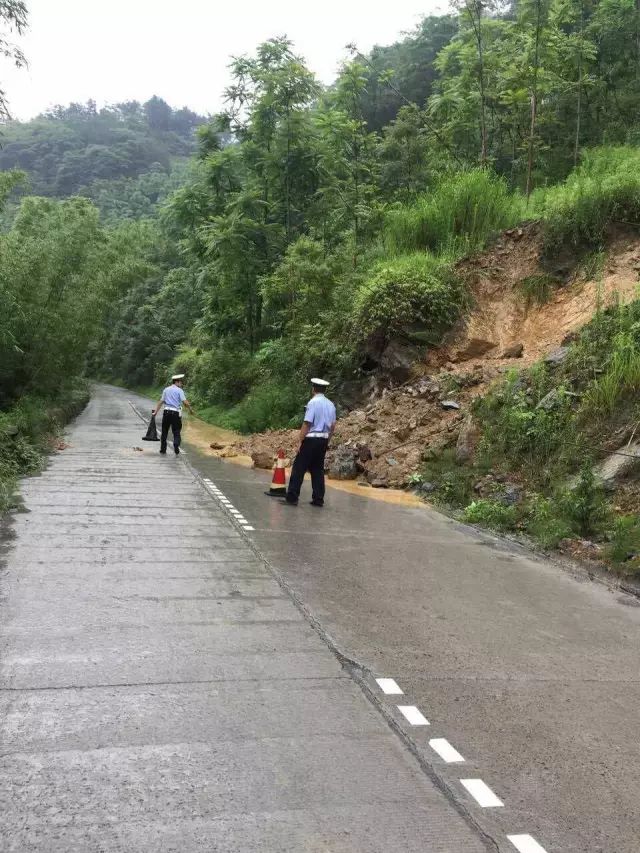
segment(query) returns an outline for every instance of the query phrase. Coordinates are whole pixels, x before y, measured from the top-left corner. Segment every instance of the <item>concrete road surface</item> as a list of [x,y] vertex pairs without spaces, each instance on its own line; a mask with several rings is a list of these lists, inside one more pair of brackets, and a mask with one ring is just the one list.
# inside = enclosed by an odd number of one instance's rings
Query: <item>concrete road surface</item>
[[[456,659],[429,662],[434,649],[428,634],[401,633],[387,619],[402,621],[400,591],[406,566],[430,548],[422,514],[376,515],[377,523],[387,525],[398,560],[385,564],[384,529],[373,530],[367,503],[340,498],[321,516],[301,508],[295,517],[260,495],[260,480],[236,468],[204,462],[243,509],[233,511],[216,486],[201,481],[188,465],[192,457],[158,456],[158,446],[141,442],[144,429],[123,391],[99,387],[88,408],[69,432],[69,448],[55,455],[44,474],[23,482],[25,510],[3,528],[0,580],[0,850],[4,853],[92,851],[337,853],[467,853],[524,848],[521,837],[508,842],[505,827],[529,826],[509,802],[509,819],[500,824],[484,817],[466,788],[447,779],[415,738],[415,751],[398,724],[401,704],[410,720],[420,723],[415,703],[435,714],[431,727],[466,749],[470,761],[458,775],[495,782],[497,792],[508,793],[489,761],[483,765],[472,717],[441,721],[437,698],[452,690],[448,668]],[[332,649],[325,629],[355,655],[399,678],[406,695],[384,694],[369,672],[353,668]],[[317,624],[300,608],[254,548],[254,541],[265,547],[309,604]],[[430,601],[406,585],[403,607],[418,608],[423,623]],[[628,633],[638,628],[634,611],[624,611]],[[455,615],[444,611],[440,631],[449,632]],[[618,656],[610,662],[612,675],[623,665]],[[477,708],[476,723],[482,729],[483,708]],[[466,784],[480,797],[477,781]],[[630,759],[635,742],[619,760]]]
[[[505,838],[513,834],[525,853],[640,853],[640,601],[568,574],[559,567],[425,509],[408,509],[329,490],[324,510],[309,507],[310,489],[307,481],[297,509],[263,495],[270,476],[192,452],[188,459],[255,529],[248,534],[299,601],[372,690],[372,697],[412,745],[426,768],[501,851],[518,849]],[[504,805],[481,807],[461,779],[481,779]],[[398,705],[416,706],[431,725],[413,726],[398,709]],[[376,687],[375,677],[394,678],[404,695],[385,695]],[[466,761],[453,763],[443,740]],[[434,850],[425,839],[422,850]]]

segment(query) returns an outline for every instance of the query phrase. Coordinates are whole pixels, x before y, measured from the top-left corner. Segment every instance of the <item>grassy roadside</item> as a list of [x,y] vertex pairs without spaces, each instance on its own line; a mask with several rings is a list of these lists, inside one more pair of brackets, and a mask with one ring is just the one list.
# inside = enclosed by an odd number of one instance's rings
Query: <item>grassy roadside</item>
[[81,412],[89,401],[90,394],[88,384],[83,381],[77,381],[60,390],[55,398],[32,396],[26,396],[5,411],[0,411],[0,512],[15,507],[15,491],[18,478],[39,471],[43,465],[47,454],[54,448],[64,426]]
[[547,550],[562,547],[600,559],[621,575],[640,577],[640,465],[630,460],[619,476],[601,478],[601,464],[608,459],[624,458],[625,447],[634,443],[640,421],[640,299],[626,306],[615,306],[598,314],[563,352],[562,361],[545,360],[527,369],[510,373],[473,406],[474,452],[466,459],[453,447],[427,455],[416,486],[429,482],[434,502],[460,511],[464,521],[500,531],[521,534]]

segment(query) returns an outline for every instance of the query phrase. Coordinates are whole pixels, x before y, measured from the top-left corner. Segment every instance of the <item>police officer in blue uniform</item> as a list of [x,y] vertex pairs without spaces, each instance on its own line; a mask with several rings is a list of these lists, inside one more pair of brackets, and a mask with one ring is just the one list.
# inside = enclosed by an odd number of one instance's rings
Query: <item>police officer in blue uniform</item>
[[161,434],[160,454],[165,455],[167,451],[167,441],[169,429],[171,428],[173,440],[174,451],[177,456],[180,452],[182,421],[182,409],[183,403],[193,415],[193,410],[183,390],[184,374],[177,374],[172,377],[172,384],[164,389],[160,400],[151,413],[154,417],[164,404]]
[[329,441],[334,432],[336,421],[336,410],[334,404],[324,395],[329,383],[323,379],[313,378],[311,382],[313,391],[313,396],[306,406],[304,420],[300,433],[301,445],[293,464],[285,501],[291,505],[297,505],[303,480],[306,472],[310,472],[312,484],[312,506],[322,507],[324,503],[325,488],[324,463]]

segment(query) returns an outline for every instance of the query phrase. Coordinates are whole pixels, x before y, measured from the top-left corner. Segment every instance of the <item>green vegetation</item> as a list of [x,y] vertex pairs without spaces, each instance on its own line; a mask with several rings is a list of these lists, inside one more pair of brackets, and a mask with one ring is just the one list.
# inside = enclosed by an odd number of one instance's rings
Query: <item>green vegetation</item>
[[[362,57],[355,47],[332,88],[323,89],[285,38],[275,38],[259,46],[255,55],[234,59],[227,111],[198,129],[198,152],[181,186],[162,204],[161,237],[152,262],[160,273],[135,286],[110,311],[102,358],[91,361],[95,372],[136,385],[160,382],[174,367],[188,370],[191,393],[201,410],[243,431],[286,425],[297,416],[307,377],[317,371],[340,383],[374,370],[392,337],[434,345],[457,318],[467,298],[454,265],[463,255],[480,250],[500,231],[532,217],[543,219],[549,253],[576,246],[585,259],[585,273],[601,271],[601,246],[608,225],[620,218],[637,223],[635,138],[640,97],[634,68],[638,41],[632,36],[638,13],[629,0],[590,7],[522,0],[507,12],[487,14],[479,4],[462,4],[457,15],[431,16],[403,40]],[[506,427],[512,434],[521,419],[528,422],[525,452],[532,460],[541,445],[545,459],[554,456],[572,398],[567,387],[553,407],[532,413],[524,402]],[[110,217],[146,215],[148,194],[132,175],[105,197],[94,178],[94,196]],[[545,302],[557,281],[540,275],[521,282],[525,299]],[[150,205],[165,196],[161,185]]]
[[158,204],[183,182],[187,159],[195,150],[197,128],[205,122],[204,118],[187,109],[174,110],[162,99],[155,96],[143,104],[134,101],[107,106],[99,110],[94,102],[57,107],[29,122],[10,121],[3,126],[0,153],[0,170],[23,170],[29,179],[21,189],[40,196],[61,198],[78,194],[91,199],[108,219],[126,218],[133,219],[154,214]]
[[[332,87],[322,87],[285,37],[261,43],[254,55],[233,59],[226,113],[205,120],[185,108],[175,111],[160,98],[96,108],[95,104],[60,106],[28,123],[6,123],[0,160],[4,231],[0,237],[0,410],[8,425],[25,400],[55,400],[71,378],[86,374],[136,387],[157,387],[174,369],[188,373],[190,395],[206,417],[244,432],[297,424],[309,374],[325,374],[339,386],[376,371],[393,339],[434,346],[457,320],[468,301],[458,261],[486,246],[502,230],[536,218],[542,225],[550,271],[559,257],[574,259],[574,281],[602,278],[607,238],[614,228],[640,226],[638,39],[640,12],[633,0],[609,0],[587,6],[571,0],[520,0],[498,12],[472,1],[458,5],[456,14],[429,17],[402,40],[362,57],[355,46]],[[614,519],[588,465],[604,453],[603,436],[638,418],[640,382],[640,302],[600,313],[571,346],[566,360],[507,376],[474,410],[483,435],[474,464],[457,463],[452,451],[431,452],[422,475],[436,486],[436,499],[464,509],[466,519],[501,529],[524,530],[549,547],[568,535],[602,537],[617,561],[633,547],[636,526]],[[525,300],[543,304],[561,281],[551,274],[535,274],[518,283]],[[25,22],[21,3],[9,2],[0,17],[20,33]],[[19,471],[29,469],[30,452],[13,442]]]
[[519,194],[509,191],[505,180],[486,170],[472,169],[445,178],[434,184],[433,193],[422,195],[408,205],[399,205],[388,212],[383,231],[383,239],[386,250],[392,255],[427,249],[435,252],[449,250],[461,254],[482,249],[490,237],[522,220],[525,208]]
[[478,499],[470,503],[465,509],[463,515],[463,519],[469,523],[481,524],[488,527],[501,531],[508,531],[515,527],[517,516],[517,512],[515,507],[506,505],[496,500],[488,499]]
[[[402,41],[346,63],[333,87],[324,90],[284,38],[261,44],[254,55],[234,60],[227,112],[200,128],[198,155],[183,185],[165,203],[160,221],[169,251],[169,276],[128,294],[114,315],[104,345],[108,357],[96,370],[137,385],[158,381],[175,367],[188,365],[191,390],[199,405],[244,431],[284,425],[299,414],[299,400],[309,373],[322,372],[339,383],[374,369],[386,344],[394,336],[433,345],[456,319],[466,299],[454,265],[465,254],[479,250],[501,230],[533,217],[543,219],[549,253],[576,246],[585,259],[585,273],[601,271],[601,246],[609,222],[639,222],[636,187],[637,77],[632,71],[638,46],[630,28],[639,14],[628,0],[592,7],[522,0],[505,14],[485,14],[484,7],[464,3],[457,16],[429,17]],[[525,407],[518,416],[529,421],[528,454],[542,443],[552,455],[563,418],[555,411],[531,414]],[[542,276],[522,282],[525,299],[545,302],[556,280]],[[178,324],[165,324],[176,305]],[[571,401],[561,395],[560,410]],[[614,86],[617,98],[604,95]]]
[[390,338],[412,325],[424,326],[433,332],[436,341],[456,318],[460,307],[462,294],[448,261],[425,252],[417,252],[379,263],[372,268],[370,274],[356,293],[354,302],[355,328],[363,340],[382,336]]
[[[634,436],[639,419],[640,300],[625,306],[615,306],[597,315],[570,346],[566,358],[558,365],[539,364],[527,370],[509,375],[474,406],[474,417],[483,431],[475,460],[469,464],[458,463],[452,450],[430,455],[424,464],[423,477],[435,484],[434,498],[445,505],[462,508],[465,520],[498,529],[525,532],[544,547],[554,547],[565,537],[594,538],[607,544],[604,551],[621,571],[636,572],[639,566],[627,555],[634,552],[640,521],[637,515],[617,516],[609,497],[593,471],[596,463],[610,452],[609,437],[617,431],[624,435]],[[487,498],[473,500],[473,484],[482,482]],[[636,479],[635,475],[618,487],[618,494],[630,488],[632,501]],[[508,483],[515,483],[516,499],[509,495]]]
[[546,303],[550,300],[553,293],[560,282],[556,277],[546,273],[537,273],[524,278],[517,284],[528,304],[536,304],[541,305]]
[[64,425],[83,410],[89,398],[89,387],[82,381],[67,381],[63,386],[59,387],[53,397],[25,396],[12,406],[0,412],[0,512],[12,507],[15,503],[15,485],[18,477],[36,472],[41,468],[46,453]]
[[601,247],[608,226],[615,223],[636,224],[640,219],[640,149],[628,147],[603,147],[584,153],[582,162],[563,184],[544,191],[534,198],[534,206],[544,222],[548,252],[562,245]]

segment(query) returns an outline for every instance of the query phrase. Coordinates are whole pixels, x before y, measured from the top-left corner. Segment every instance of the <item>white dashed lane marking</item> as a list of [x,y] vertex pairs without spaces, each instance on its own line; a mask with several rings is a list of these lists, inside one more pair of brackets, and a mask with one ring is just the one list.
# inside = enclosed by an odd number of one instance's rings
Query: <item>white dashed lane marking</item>
[[388,678],[377,678],[376,681],[379,686],[386,695],[403,695],[403,692],[398,685],[394,679]]
[[429,741],[430,746],[446,763],[458,763],[466,761],[461,754],[444,738],[437,738]]
[[398,709],[412,726],[425,726],[430,725],[428,721],[416,706],[400,706],[399,704]]
[[229,501],[221,490],[208,478],[203,478],[203,481],[209,492],[213,494],[228,511],[233,518],[238,522],[243,530],[248,531],[254,531],[255,529],[247,520],[241,512],[235,508],[231,501]]
[[511,835],[507,836],[508,839],[515,848],[521,853],[546,853],[545,849],[530,835],[524,834],[522,835]]
[[[499,808],[505,805],[481,779],[461,779],[460,782],[481,808]],[[220,489],[209,479],[204,478],[204,482],[207,488],[222,504],[245,531],[254,531],[254,527],[249,524],[241,512],[237,510]],[[447,763],[464,763],[466,759],[444,738],[434,738],[429,741],[429,746]],[[526,834],[507,835],[508,840],[518,853],[546,853],[545,849],[530,835]],[[430,726],[429,722],[415,705],[397,705],[398,710],[412,726]],[[403,691],[393,678],[376,678],[376,683],[385,695],[404,695]]]
[[502,807],[505,805],[481,779],[461,779],[460,782],[482,808],[495,808]]

